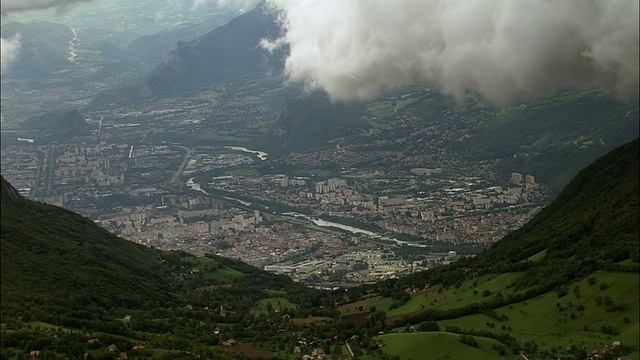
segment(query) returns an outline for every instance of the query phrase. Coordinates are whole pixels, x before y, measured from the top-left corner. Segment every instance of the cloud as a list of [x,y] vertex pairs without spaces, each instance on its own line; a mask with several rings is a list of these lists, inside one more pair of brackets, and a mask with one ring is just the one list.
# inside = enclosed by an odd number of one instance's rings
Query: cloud
[[11,63],[17,59],[19,52],[20,40],[17,36],[9,39],[1,38],[0,41],[1,56],[0,65],[0,73],[4,73],[9,67]]
[[237,10],[240,14],[254,7],[259,0],[162,0],[160,8],[155,15],[155,20],[158,22],[163,20],[167,14],[176,12],[176,9],[185,9],[191,12],[197,12],[207,7],[213,7]]
[[[13,12],[25,11],[35,9],[42,9],[54,7],[63,7],[78,2],[85,2],[91,0],[3,0],[0,3],[0,14],[3,15]],[[4,73],[9,68],[10,64],[16,60],[19,54],[20,42],[20,36],[15,36],[9,39],[4,38],[0,38],[1,44],[1,72]]]
[[200,6],[211,3],[215,3],[219,7],[224,7],[237,8],[241,10],[246,10],[250,9],[256,5],[259,0],[194,0],[194,6]]
[[35,9],[41,9],[53,7],[64,6],[73,3],[91,1],[89,0],[3,0],[0,4],[0,12],[3,14],[11,12],[15,12],[28,10]]
[[374,0],[306,0],[302,1],[268,0],[278,10],[285,33],[282,39],[263,44],[267,48],[283,44],[290,46],[290,54],[286,61],[285,73],[289,80],[305,83],[309,88],[325,89],[333,100],[372,99],[384,90],[396,88],[416,81],[426,81],[459,100],[478,95],[497,105],[506,105],[568,88],[598,88],[628,99],[638,97],[638,33],[638,0],[597,1],[593,0],[536,0],[524,1],[502,0]]

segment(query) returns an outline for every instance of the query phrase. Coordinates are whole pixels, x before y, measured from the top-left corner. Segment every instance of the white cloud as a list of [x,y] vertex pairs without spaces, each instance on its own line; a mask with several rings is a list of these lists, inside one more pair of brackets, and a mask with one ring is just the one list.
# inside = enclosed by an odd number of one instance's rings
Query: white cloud
[[394,88],[416,81],[427,81],[460,100],[478,94],[495,104],[504,105],[538,96],[564,88],[596,88],[614,92],[621,97],[638,97],[638,19],[638,0],[597,1],[593,0],[374,0],[269,0],[270,4],[281,11],[281,21],[286,31],[282,41],[291,47],[285,71],[290,80],[304,82],[308,87],[325,89],[334,100],[371,99],[385,89]]
[[219,7],[224,7],[237,8],[243,10],[247,10],[253,7],[257,4],[258,0],[194,0],[194,6],[202,6],[207,4],[214,3]]
[[91,1],[89,0],[3,0],[0,4],[0,12],[3,14],[11,12],[23,11],[33,9],[41,9],[59,6],[62,6],[73,3]]
[[[13,12],[17,12],[35,9],[42,9],[54,7],[63,7],[73,3],[91,1],[89,0],[2,0],[0,3],[0,13],[2,15]],[[1,44],[2,48],[1,55],[1,70],[3,74],[9,67],[11,63],[17,59],[20,46],[20,42],[19,35],[10,39],[1,38]]]
[[9,39],[1,38],[0,41],[1,56],[0,65],[1,69],[0,72],[4,73],[17,58],[19,53],[20,44],[20,40],[18,36]]

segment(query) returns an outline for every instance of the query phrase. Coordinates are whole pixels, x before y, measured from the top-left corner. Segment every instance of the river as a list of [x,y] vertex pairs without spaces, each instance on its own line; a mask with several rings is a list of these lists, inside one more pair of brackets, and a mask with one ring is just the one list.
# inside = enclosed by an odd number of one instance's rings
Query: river
[[257,154],[258,158],[265,161],[268,155],[266,152],[256,150],[252,150],[245,148],[247,147],[231,146],[224,146],[224,148],[232,150],[241,151],[249,153]]
[[392,238],[367,230],[334,222],[324,220],[310,217],[302,214],[296,213],[286,213],[282,215],[292,215],[296,217],[303,217],[312,222],[317,226],[326,227],[332,227],[337,228],[348,231],[352,233],[359,233],[383,240],[395,242],[398,245],[404,245],[416,247],[427,247],[423,244],[417,244]]

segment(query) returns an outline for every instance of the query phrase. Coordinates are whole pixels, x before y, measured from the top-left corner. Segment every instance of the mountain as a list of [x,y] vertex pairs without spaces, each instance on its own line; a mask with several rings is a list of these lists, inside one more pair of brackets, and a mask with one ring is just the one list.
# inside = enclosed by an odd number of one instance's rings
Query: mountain
[[196,24],[186,24],[140,37],[132,42],[123,50],[123,54],[130,59],[152,64],[156,64],[162,61],[171,51],[175,49],[177,43],[181,41],[187,43],[195,40],[204,34],[210,32],[212,28],[216,28],[223,25],[229,21],[227,13],[226,14],[214,17],[205,22]]
[[32,129],[37,130],[37,139],[38,143],[48,143],[54,141],[58,141],[62,142],[78,136],[85,136],[90,134],[87,122],[82,114],[76,109],[70,110],[56,110],[48,112],[42,115],[32,117],[23,122],[23,126],[27,129]]
[[164,280],[158,252],[120,239],[100,228],[92,222],[72,212],[45,204],[35,203],[16,194],[16,190],[2,178],[2,255],[2,307],[10,307],[14,301],[19,302],[35,299],[41,304],[51,306],[58,303],[110,306],[141,306],[145,299],[159,299],[166,301],[172,297],[167,291],[169,287]]
[[24,199],[17,190],[6,181],[3,176],[0,176],[0,201],[7,204],[12,206],[17,205],[24,201]]
[[545,267],[558,262],[569,263],[575,261],[585,268],[578,269],[596,269],[604,263],[615,263],[630,259],[637,264],[639,259],[640,210],[639,187],[640,152],[639,141],[636,139],[609,153],[578,173],[553,202],[545,208],[533,219],[520,229],[508,235],[492,247],[491,251],[475,260],[477,266],[489,266],[505,262],[516,264],[538,254],[544,254],[538,261],[541,269],[546,274],[540,274],[538,281],[553,281],[554,277],[562,274]]
[[331,103],[325,93],[317,92],[310,95],[291,99],[286,103],[278,119],[271,127],[264,136],[256,140],[258,148],[262,148],[275,155],[286,153],[293,151],[302,152],[319,150],[334,146],[337,139],[344,138],[357,134],[371,127],[364,118],[366,114],[362,104]]
[[20,39],[20,45],[17,59],[11,64],[9,71],[3,72],[2,77],[8,79],[18,79],[22,78],[33,79],[45,78],[56,72],[72,68],[74,63],[70,60],[70,44],[74,37],[72,30],[66,25],[48,22],[22,23],[12,22],[2,26],[2,39],[10,39],[16,37]]
[[281,30],[276,21],[276,13],[263,2],[252,10],[230,21],[225,25],[215,29],[196,40],[188,43],[183,41],[178,42],[177,46],[149,76],[144,83],[138,90],[141,94],[152,95],[172,93],[209,84],[213,82],[249,73],[281,70],[283,66],[283,52],[275,52],[271,54],[260,46],[261,40],[267,38],[275,38],[279,36]]
[[466,138],[453,146],[460,153],[470,154],[475,159],[499,159],[498,170],[506,177],[513,171],[535,174],[537,179],[549,186],[555,195],[575,176],[577,172],[608,152],[640,135],[638,124],[639,109],[637,103],[620,103],[606,94],[595,91],[572,91],[496,112],[494,116],[479,123],[473,127]]
[[[640,218],[640,142],[636,139],[609,153],[579,172],[554,201],[520,229],[511,233],[476,257],[463,259],[444,267],[417,273],[396,280],[358,288],[343,296],[341,310],[352,309],[349,315],[352,319],[377,317],[381,320],[377,329],[385,332],[400,326],[413,327],[421,331],[420,335],[402,334],[384,335],[373,339],[390,346],[384,352],[406,358],[425,350],[420,343],[431,344],[452,334],[459,334],[458,341],[477,353],[473,358],[498,358],[523,352],[531,359],[562,358],[587,358],[586,353],[611,348],[611,356],[631,355],[635,359],[639,352],[638,334]],[[458,350],[436,349],[428,359],[455,355]],[[500,344],[491,344],[489,339],[498,340]],[[612,346],[615,341],[624,345]]]
[[[526,271],[526,275],[520,281],[523,286],[538,286],[545,289],[551,289],[588,275],[592,272],[626,260],[632,261],[636,270],[640,257],[638,247],[640,243],[640,152],[639,141],[636,139],[612,151],[584,169],[569,183],[556,199],[521,228],[509,234],[481,254],[457,263],[450,268],[439,269],[431,273],[420,273],[417,277],[441,272],[448,272],[452,269],[457,273],[452,282],[465,278],[459,270],[464,267],[472,268],[484,273],[502,273],[512,271]],[[402,281],[413,281],[408,278]]]
[[89,45],[91,50],[98,51],[108,60],[118,60],[136,63],[153,64],[155,65],[161,62],[176,46],[177,42],[184,42],[188,43],[193,41],[215,28],[223,25],[229,21],[228,14],[214,16],[202,23],[186,24],[179,24],[173,27],[150,34],[142,35],[123,48],[118,47],[110,42],[103,40],[97,40],[93,43]]
[[[211,255],[199,258],[182,252],[166,252],[136,244],[117,237],[76,213],[57,207],[31,201],[21,196],[5,179],[1,177],[0,222],[1,299],[0,322],[2,326],[2,358],[20,358],[38,350],[41,356],[76,358],[88,354],[95,358],[111,359],[118,355],[107,348],[111,344],[135,356],[172,359],[193,358],[198,354],[207,358],[238,358],[218,349],[216,345],[231,337],[242,338],[245,332],[239,322],[254,319],[267,304],[288,309],[288,313],[300,317],[326,313],[320,306],[320,292],[292,282],[289,278],[268,273],[238,261]],[[152,350],[130,353],[139,344]],[[83,331],[62,332],[62,326]],[[184,356],[185,350],[194,355]]]

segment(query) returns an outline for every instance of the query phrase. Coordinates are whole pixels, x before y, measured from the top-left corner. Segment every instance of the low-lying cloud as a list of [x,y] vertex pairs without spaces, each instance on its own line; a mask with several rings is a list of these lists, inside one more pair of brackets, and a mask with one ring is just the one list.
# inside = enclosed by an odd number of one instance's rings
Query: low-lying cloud
[[497,105],[506,105],[569,88],[595,88],[614,93],[618,98],[629,99],[638,98],[639,9],[637,0],[596,1],[592,0],[542,0],[538,1],[488,0],[400,0],[307,0],[301,1],[269,0],[270,4],[278,9],[285,33],[282,39],[262,44],[267,48],[287,44],[291,50],[285,68],[287,79],[304,83],[310,88],[322,88],[335,100],[372,99],[383,91],[419,81],[425,81],[461,101],[470,96],[480,96]]
[[[2,0],[0,3],[0,15],[4,15],[13,12],[18,12],[36,9],[42,9],[54,7],[63,7],[73,3],[91,1],[89,0]],[[9,69],[11,64],[16,61],[19,55],[20,43],[20,36],[16,36],[9,39],[5,38],[1,38],[0,41],[1,45],[0,70],[3,73]]]
[[252,7],[256,5],[259,0],[194,0],[194,6],[201,6],[210,3],[215,3],[219,7],[225,7],[236,8],[242,10],[248,10]]
[[1,56],[0,61],[0,73],[4,73],[9,67],[17,58],[19,53],[20,43],[19,37],[14,37],[9,39],[1,38],[0,41],[0,52]]
[[91,1],[89,0],[3,0],[0,4],[0,12],[3,14],[11,12],[23,11],[27,10],[36,9],[42,9],[54,7],[59,6],[64,6],[73,3]]

